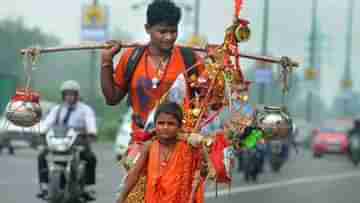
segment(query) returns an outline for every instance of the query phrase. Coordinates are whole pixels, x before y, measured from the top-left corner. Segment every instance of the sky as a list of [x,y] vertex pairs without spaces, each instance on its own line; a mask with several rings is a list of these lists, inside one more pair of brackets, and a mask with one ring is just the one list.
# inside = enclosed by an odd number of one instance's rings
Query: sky
[[[81,6],[92,1],[84,0],[64,0],[60,1],[32,0],[1,0],[2,4],[0,8],[0,20],[6,18],[16,18],[22,16],[26,25],[30,27],[38,26],[43,31],[57,36],[62,40],[62,44],[78,44],[80,40],[80,26]],[[303,69],[308,67],[307,58],[307,52],[311,18],[310,13],[312,0],[270,0],[270,13],[269,20],[270,24],[268,45],[270,54],[276,56],[289,56],[299,61],[302,65],[296,74],[302,75]],[[323,38],[323,45],[321,73],[321,84],[319,94],[327,99],[329,105],[333,98],[340,90],[339,85],[345,61],[345,42],[347,7],[347,1],[329,0],[319,0],[319,14],[318,18]],[[233,0],[202,0],[200,15],[200,33],[206,36],[209,42],[218,43],[222,41],[224,29],[231,21],[233,13]],[[138,10],[132,10],[130,6],[143,0],[99,0],[100,3],[108,5],[110,9],[110,23],[112,31],[117,27],[134,35],[136,41],[143,41],[145,36],[143,26],[145,22],[145,7]],[[241,50],[250,53],[258,53],[261,49],[263,0],[246,0],[241,16],[249,20],[252,36],[249,42],[241,45]],[[360,63],[360,57],[356,57],[360,51],[360,3],[355,0],[353,34],[352,73],[356,91],[360,90],[359,70],[354,66]],[[178,2],[193,4],[194,0],[178,0]],[[251,68],[251,63],[245,60],[244,64]],[[192,20],[188,17],[182,20],[186,21]],[[181,31],[187,30],[183,26]]]

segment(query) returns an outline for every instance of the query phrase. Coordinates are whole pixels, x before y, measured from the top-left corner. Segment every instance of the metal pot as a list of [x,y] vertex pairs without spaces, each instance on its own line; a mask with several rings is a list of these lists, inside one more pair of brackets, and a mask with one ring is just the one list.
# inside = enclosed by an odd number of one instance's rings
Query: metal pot
[[39,104],[35,102],[23,101],[14,101],[10,103],[6,109],[6,113],[5,114],[7,119],[12,123],[17,126],[24,127],[30,127],[40,122],[42,111],[40,106]]
[[257,113],[256,117],[256,121],[258,126],[263,129],[267,137],[273,138],[280,137],[286,137],[290,135],[291,124],[289,115],[282,111],[281,107],[271,106],[265,106],[263,110]]

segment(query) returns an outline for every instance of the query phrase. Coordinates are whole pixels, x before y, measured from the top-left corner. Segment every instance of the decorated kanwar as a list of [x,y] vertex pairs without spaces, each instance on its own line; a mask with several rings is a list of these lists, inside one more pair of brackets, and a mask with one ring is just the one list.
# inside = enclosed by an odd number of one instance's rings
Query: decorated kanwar
[[[100,76],[101,87],[105,102],[109,105],[116,105],[126,99],[132,112],[130,141],[125,153],[119,162],[122,169],[126,171],[124,178],[114,176],[114,180],[123,185],[116,203],[205,203],[205,189],[214,182],[216,187],[221,184],[231,187],[233,170],[236,155],[240,154],[239,164],[246,168],[245,179],[256,179],[256,175],[262,168],[254,167],[257,162],[252,158],[265,151],[265,143],[288,139],[291,129],[291,119],[283,109],[284,105],[260,107],[249,102],[252,81],[247,79],[240,62],[242,58],[278,64],[283,96],[289,91],[288,77],[299,64],[288,57],[272,57],[249,54],[241,51],[239,44],[248,41],[251,33],[249,26],[250,22],[240,17],[243,9],[244,0],[234,0],[234,13],[232,22],[225,30],[222,44],[188,45],[180,45],[176,43],[179,32],[179,24],[182,18],[181,9],[172,1],[160,1],[154,0],[147,6],[145,30],[150,39],[146,44],[134,43],[126,43],[120,40],[111,40],[104,43],[84,44],[73,46],[42,48],[30,48],[21,50],[26,62],[25,71],[31,71],[31,67],[42,54],[56,52],[101,49]],[[6,114],[9,120],[22,127],[32,126],[39,122],[39,110],[38,106],[39,94],[27,87],[17,91]],[[258,159],[259,166],[263,160]],[[30,108],[21,107],[26,105]]]

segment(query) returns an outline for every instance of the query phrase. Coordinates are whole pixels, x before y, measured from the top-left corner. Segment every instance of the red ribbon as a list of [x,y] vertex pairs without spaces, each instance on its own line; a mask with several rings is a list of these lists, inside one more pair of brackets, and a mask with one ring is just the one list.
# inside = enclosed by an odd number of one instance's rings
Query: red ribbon
[[240,14],[240,11],[242,7],[243,3],[243,0],[235,0],[235,15],[237,18]]

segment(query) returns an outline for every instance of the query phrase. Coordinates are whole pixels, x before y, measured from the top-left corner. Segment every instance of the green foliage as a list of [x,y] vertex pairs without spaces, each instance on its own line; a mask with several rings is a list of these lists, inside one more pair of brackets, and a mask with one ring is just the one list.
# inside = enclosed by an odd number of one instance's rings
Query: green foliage
[[23,80],[23,69],[22,58],[20,52],[21,49],[36,45],[46,46],[58,44],[60,42],[56,37],[45,34],[37,27],[33,28],[29,28],[24,25],[22,18],[18,18],[17,20],[8,20],[8,19],[0,21],[0,53],[1,51],[0,59],[1,65],[0,69],[0,73],[16,75]]
[[123,100],[119,105],[113,106],[106,105],[103,98],[99,98],[96,100],[95,107],[97,113],[98,111],[98,115],[99,120],[98,124],[99,128],[98,137],[103,141],[115,141],[116,135],[119,125],[122,121],[123,117],[129,109],[126,103],[126,99]]

